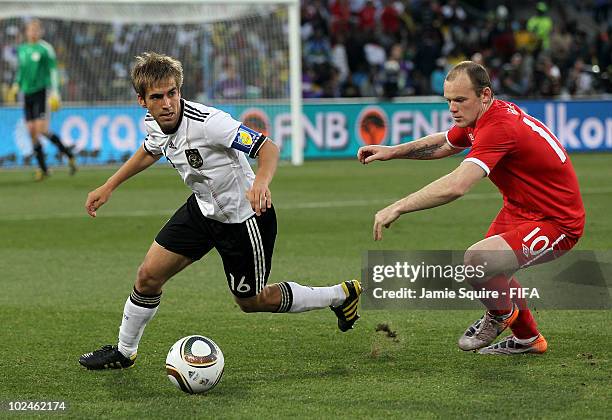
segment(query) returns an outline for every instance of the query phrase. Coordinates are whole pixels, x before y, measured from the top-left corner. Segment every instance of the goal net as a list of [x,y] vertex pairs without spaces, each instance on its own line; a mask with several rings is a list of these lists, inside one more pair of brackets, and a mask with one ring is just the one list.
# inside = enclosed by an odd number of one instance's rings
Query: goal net
[[[51,126],[75,151],[81,164],[101,164],[122,162],[140,145],[144,137],[143,110],[137,106],[129,74],[135,57],[148,50],[170,55],[179,59],[185,68],[182,97],[223,109],[252,128],[267,133],[281,148],[281,158],[301,164],[301,147],[294,148],[292,143],[302,139],[299,33],[299,2],[295,0],[262,0],[222,1],[192,0],[172,2],[154,0],[140,1],[115,0],[111,1],[60,1],[42,0],[37,1],[0,1],[0,37],[3,49],[0,63],[2,112],[0,128],[3,139],[14,139],[0,147],[0,167],[28,164],[31,159],[31,143],[23,120],[22,99],[11,96],[11,88],[17,68],[17,46],[24,41],[24,26],[30,18],[39,18],[43,27],[43,39],[54,46],[57,58],[63,109],[52,115]],[[52,164],[56,157],[54,147],[48,145],[44,148]]]

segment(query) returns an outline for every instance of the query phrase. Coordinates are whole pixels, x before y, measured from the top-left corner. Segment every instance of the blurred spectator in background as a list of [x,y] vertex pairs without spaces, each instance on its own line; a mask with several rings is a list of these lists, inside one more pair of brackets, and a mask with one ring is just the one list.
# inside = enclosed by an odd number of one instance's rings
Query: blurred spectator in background
[[369,65],[373,70],[378,71],[384,64],[386,60],[386,52],[385,50],[377,38],[371,35],[364,46],[365,57]]
[[315,28],[313,35],[304,43],[304,58],[307,64],[314,66],[314,68],[329,64],[331,60],[331,47],[329,38],[325,37],[323,31],[319,28]]
[[538,45],[538,41],[536,37],[533,32],[527,30],[527,21],[523,19],[516,23],[517,28],[514,33],[515,45],[516,49],[521,52],[526,53],[532,53],[536,50]]
[[437,24],[429,29],[423,32],[421,38],[416,41],[416,54],[414,59],[415,67],[415,86],[417,95],[429,94],[430,79],[431,75],[435,68],[437,58],[441,57],[442,35]]
[[482,54],[477,52],[478,53],[474,53],[471,57],[471,61],[484,66],[485,65],[483,56]]
[[562,68],[567,67],[569,55],[572,46],[573,38],[571,34],[567,30],[566,25],[561,24],[554,27],[550,40],[551,59],[556,63],[559,63]]
[[611,4],[611,0],[595,0],[594,4],[593,13],[594,18],[596,22],[600,23],[604,22],[608,22],[609,16],[609,11]]
[[504,65],[500,77],[501,84],[499,93],[513,97],[521,97],[527,95],[529,88],[529,79],[523,67],[523,58],[521,54],[517,52],[512,57],[511,62]]
[[351,13],[349,2],[348,0],[333,0],[331,7],[331,36],[335,35],[339,33],[347,33],[350,27]]
[[464,9],[460,6],[456,0],[450,0],[447,4],[443,5],[440,10],[444,20],[444,23],[448,25],[459,25],[467,19],[467,14]]
[[329,72],[323,83],[322,97],[327,98],[335,98],[340,96],[341,92],[341,84],[339,76],[339,72],[333,67],[329,69]]
[[499,57],[502,61],[506,62],[510,60],[516,50],[515,47],[515,41],[514,34],[508,22],[504,20],[498,23],[491,34],[490,40],[490,44],[496,52]]
[[341,86],[341,96],[349,98],[362,96],[359,87],[354,82],[353,77],[350,73],[349,75]]
[[403,8],[400,2],[395,2],[392,0],[384,0],[384,6],[382,10],[380,18],[381,28],[381,41],[384,46],[388,48],[400,40],[400,28],[401,22],[398,8]]
[[400,29],[402,42],[408,42],[409,40],[413,40],[416,36],[417,26],[415,22],[413,17],[413,13],[408,7],[404,7],[399,16],[401,21]]
[[608,28],[600,31],[597,37],[596,45],[598,69],[603,73],[605,77],[602,77],[602,91],[610,92],[610,77],[612,74],[612,26],[608,26]]
[[347,35],[345,47],[347,55],[349,70],[353,73],[357,72],[359,69],[366,61],[364,47],[366,34],[358,30],[357,26],[352,28]]
[[409,79],[412,68],[412,63],[407,62],[404,58],[404,54],[402,46],[399,44],[395,44],[391,49],[388,59],[385,61],[380,78],[382,82],[383,90],[383,97],[389,99],[398,96],[404,96],[411,93],[406,90],[409,88]]
[[561,74],[559,69],[552,61],[548,55],[542,55],[536,64],[535,79],[535,87],[539,95],[546,97],[559,95],[561,86]]
[[447,73],[446,66],[446,61],[442,56],[436,60],[436,67],[431,76],[431,89],[432,93],[443,97],[444,89],[443,91],[444,81]]
[[365,4],[363,8],[358,13],[358,28],[369,35],[374,33],[377,27],[377,10],[372,0],[368,0]]
[[578,59],[574,64],[573,68],[570,71],[567,80],[567,88],[570,94],[575,95],[588,95],[593,93],[593,77],[592,72],[587,69],[582,59]]
[[338,34],[335,38],[334,44],[331,51],[332,61],[332,65],[338,72],[339,80],[342,84],[346,79],[349,73],[348,59],[344,40],[345,38],[344,34]]
[[302,33],[307,39],[314,31],[314,29],[319,29],[327,36],[329,36],[329,30],[328,23],[330,20],[330,13],[321,0],[312,0],[314,1],[304,2],[303,4],[301,17],[302,19]]
[[553,25],[552,18],[547,14],[548,10],[548,7],[545,2],[538,2],[536,6],[536,14],[529,19],[527,23],[527,29],[535,35],[542,49],[548,50],[550,46],[550,35]]
[[322,96],[322,91],[321,87],[317,83],[317,77],[315,72],[312,67],[304,63],[302,67],[302,96],[307,99],[314,98],[318,98]]
[[214,91],[214,99],[243,99],[246,95],[246,86],[241,77],[237,72],[234,65],[230,63],[228,63],[215,86]]
[[358,87],[359,91],[363,97],[375,97],[379,96],[382,89],[378,86],[380,86],[376,78],[376,72],[372,70],[364,63],[353,76],[353,81]]

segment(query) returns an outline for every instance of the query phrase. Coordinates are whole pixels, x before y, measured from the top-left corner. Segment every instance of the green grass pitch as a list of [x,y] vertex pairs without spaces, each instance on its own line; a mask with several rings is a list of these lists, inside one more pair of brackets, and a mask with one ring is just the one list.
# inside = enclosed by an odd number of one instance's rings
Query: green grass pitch
[[[0,401],[5,409],[7,401],[67,401],[69,418],[192,418],[215,417],[248,418],[458,418],[562,418],[603,417],[610,416],[612,323],[611,311],[538,311],[536,318],[549,343],[549,352],[543,356],[487,357],[459,351],[455,341],[480,311],[364,311],[354,331],[339,333],[334,315],[328,310],[299,314],[243,314],[234,303],[227,287],[218,255],[215,251],[174,278],[166,285],[159,312],[144,332],[136,368],[123,371],[89,372],[76,362],[80,354],[116,340],[123,305],[132,287],[136,269],[158,230],[189,194],[172,168],[161,165],[135,177],[117,190],[95,220],[87,217],[83,208],[86,194],[113,173],[111,169],[84,169],[72,178],[59,168],[47,182],[33,183],[31,171],[0,171],[0,323]],[[375,211],[451,170],[459,162],[458,158],[432,162],[400,161],[363,166],[354,161],[309,161],[302,167],[281,166],[271,187],[280,225],[270,282],[292,280],[311,285],[333,284],[359,275],[362,253],[367,250],[438,249],[463,249],[481,238],[502,202],[491,182],[483,181],[466,197],[443,207],[402,217],[378,244],[371,240],[371,224]],[[178,338],[191,334],[204,334],[218,342],[227,359],[223,381],[210,394],[193,396],[180,393],[167,379],[163,363],[168,349]],[[572,155],[587,207],[587,229],[577,249],[612,249],[612,154]],[[374,328],[383,321],[397,332],[397,341],[388,338]],[[1,410],[0,419],[11,414]]]

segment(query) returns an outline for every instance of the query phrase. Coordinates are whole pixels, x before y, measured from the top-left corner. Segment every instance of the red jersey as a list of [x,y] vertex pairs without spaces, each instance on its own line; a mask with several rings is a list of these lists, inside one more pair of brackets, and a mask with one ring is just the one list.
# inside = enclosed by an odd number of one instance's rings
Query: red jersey
[[557,225],[561,231],[570,236],[577,238],[581,236],[584,228],[585,213],[576,175],[567,153],[553,133],[542,123],[524,112],[515,104],[495,99],[491,106],[477,121],[474,128],[453,126],[447,133],[447,140],[451,146],[462,148],[472,147],[465,160],[470,161],[480,166],[503,195],[504,207],[517,217],[532,220],[547,220]]

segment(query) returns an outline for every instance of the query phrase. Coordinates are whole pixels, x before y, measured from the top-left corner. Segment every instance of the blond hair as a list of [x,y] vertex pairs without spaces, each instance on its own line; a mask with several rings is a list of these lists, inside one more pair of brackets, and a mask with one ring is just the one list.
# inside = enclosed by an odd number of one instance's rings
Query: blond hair
[[132,84],[137,94],[144,99],[146,94],[146,89],[157,83],[166,81],[171,76],[179,89],[183,83],[183,71],[182,64],[175,58],[165,55],[152,52],[145,52],[140,56],[136,56],[136,62],[132,69],[131,74]]

